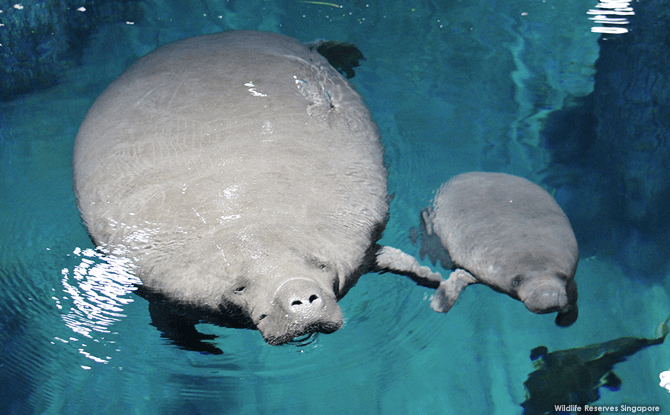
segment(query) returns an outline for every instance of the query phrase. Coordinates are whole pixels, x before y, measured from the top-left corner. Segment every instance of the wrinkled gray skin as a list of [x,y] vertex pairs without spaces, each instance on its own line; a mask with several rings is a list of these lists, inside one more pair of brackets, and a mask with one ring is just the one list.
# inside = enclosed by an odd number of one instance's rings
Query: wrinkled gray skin
[[142,291],[149,300],[154,324],[183,348],[200,349],[191,339],[199,337],[193,325],[206,320],[223,326],[257,328],[269,344],[281,344],[311,332],[333,332],[342,325],[342,313],[337,303],[366,271],[392,271],[437,285],[442,278],[400,251],[376,245],[387,219],[387,182],[378,130],[359,95],[325,59],[296,40],[273,33],[236,31],[186,39],[159,48],[130,67],[96,100],[81,126],[74,149],[74,182],[81,216],[95,244],[107,253],[132,259],[134,271],[143,282]]
[[574,279],[579,256],[577,242],[567,217],[551,196],[539,186],[523,178],[501,173],[472,172],[456,176],[440,188],[430,208],[422,211],[422,257],[427,254],[433,263],[440,261],[443,267],[454,269],[448,280],[441,283],[431,303],[433,310],[446,313],[454,304],[461,290],[469,284],[481,283],[523,302],[529,311],[536,313],[558,312],[556,324],[567,327],[577,319],[577,288]]

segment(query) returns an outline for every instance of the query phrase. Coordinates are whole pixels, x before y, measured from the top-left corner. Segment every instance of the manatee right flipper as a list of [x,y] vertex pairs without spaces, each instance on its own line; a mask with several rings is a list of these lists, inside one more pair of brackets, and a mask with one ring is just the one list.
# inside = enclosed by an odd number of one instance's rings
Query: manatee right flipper
[[315,49],[319,54],[326,58],[330,65],[332,66],[348,79],[352,78],[356,75],[353,68],[360,66],[360,60],[365,60],[363,54],[354,44],[343,42],[321,40],[307,44],[311,51]]
[[420,265],[416,259],[408,254],[396,248],[385,246],[379,246],[375,258],[375,263],[373,269],[378,272],[390,272],[401,275],[407,276],[417,283],[418,285],[430,288],[437,288],[443,280],[442,276],[438,273],[433,272],[429,267]]
[[469,272],[462,269],[457,269],[451,273],[449,278],[446,280],[441,282],[431,302],[430,306],[434,311],[443,313],[448,312],[455,303],[461,291],[467,286],[478,282]]

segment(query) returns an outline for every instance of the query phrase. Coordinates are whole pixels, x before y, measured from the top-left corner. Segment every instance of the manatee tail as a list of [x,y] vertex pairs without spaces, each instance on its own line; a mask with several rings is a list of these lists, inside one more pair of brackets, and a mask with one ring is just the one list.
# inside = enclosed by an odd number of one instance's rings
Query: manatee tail
[[667,336],[670,331],[670,317],[664,321],[658,328],[657,333],[657,339],[663,339]]

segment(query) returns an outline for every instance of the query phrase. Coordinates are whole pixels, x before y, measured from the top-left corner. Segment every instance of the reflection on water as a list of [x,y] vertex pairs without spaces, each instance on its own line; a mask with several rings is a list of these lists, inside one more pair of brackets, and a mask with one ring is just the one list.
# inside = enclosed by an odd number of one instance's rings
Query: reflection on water
[[588,18],[596,23],[606,25],[604,26],[594,26],[591,30],[596,33],[613,34],[620,34],[627,33],[628,29],[624,26],[630,24],[625,16],[631,16],[635,14],[632,6],[629,1],[613,0],[603,0],[593,8],[586,13],[593,16]]
[[[96,342],[95,333],[110,333],[110,327],[122,318],[126,317],[122,312],[124,306],[132,302],[131,293],[141,281],[131,273],[132,269],[131,261],[126,258],[119,258],[112,255],[103,255],[91,249],[82,250],[77,247],[72,254],[81,258],[81,263],[73,268],[71,273],[66,267],[61,270],[62,278],[63,292],[70,295],[59,298],[55,295],[51,297],[56,303],[56,307],[64,313],[60,316],[65,323],[75,334],[83,336]],[[109,358],[99,358],[79,348],[81,354],[98,363],[107,363]],[[79,340],[72,337],[65,339],[55,336],[55,340],[65,343]]]

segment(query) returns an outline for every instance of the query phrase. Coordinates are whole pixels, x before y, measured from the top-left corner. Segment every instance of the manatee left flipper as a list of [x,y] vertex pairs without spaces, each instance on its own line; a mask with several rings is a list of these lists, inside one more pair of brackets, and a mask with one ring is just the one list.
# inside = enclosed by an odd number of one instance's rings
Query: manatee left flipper
[[441,282],[431,302],[431,307],[434,311],[443,313],[448,312],[455,303],[461,291],[467,286],[478,282],[469,272],[462,269],[457,269],[451,273],[450,277],[445,281]]
[[380,246],[376,253],[374,270],[378,272],[390,272],[401,275],[407,276],[417,283],[418,285],[434,289],[439,287],[440,283],[444,281],[441,275],[432,271],[429,267],[420,265],[416,259],[408,254],[398,249],[387,246]]
[[149,311],[151,319],[151,325],[157,328],[161,333],[161,337],[169,339],[171,343],[182,349],[204,353],[218,355],[223,354],[223,351],[212,344],[203,340],[213,340],[218,336],[204,334],[197,331],[195,326],[200,320],[190,317],[187,312],[173,302],[169,301],[162,295],[147,289],[143,286],[139,286],[136,293],[145,299],[149,302]]
[[157,328],[161,333],[161,337],[169,339],[173,344],[182,349],[204,353],[218,355],[223,354],[223,351],[212,344],[203,340],[213,340],[218,336],[200,333],[195,327],[198,321],[192,320],[184,316],[171,312],[170,307],[157,302],[150,302],[149,306],[149,310],[152,320],[151,325]]

